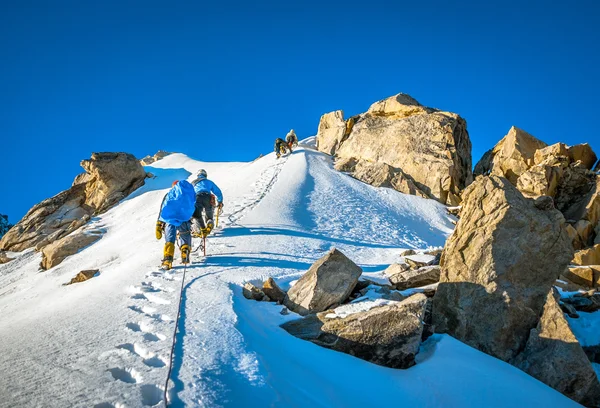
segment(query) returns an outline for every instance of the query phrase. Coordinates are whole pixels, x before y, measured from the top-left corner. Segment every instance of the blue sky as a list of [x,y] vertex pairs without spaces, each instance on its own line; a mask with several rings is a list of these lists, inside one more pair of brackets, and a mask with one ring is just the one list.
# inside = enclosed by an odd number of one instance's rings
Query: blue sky
[[600,7],[592,1],[548,2],[534,1],[482,2],[323,1],[223,2],[215,4],[199,1],[24,1],[0,1],[0,211],[16,223],[32,205],[69,187],[74,177],[82,171],[78,163],[96,151],[127,151],[141,158],[160,149],[185,153],[197,159],[209,161],[251,160],[272,150],[273,140],[294,127],[301,138],[315,134],[321,114],[342,108],[348,116],[365,111],[372,102],[400,92],[408,93],[425,105],[455,112],[466,118],[473,145],[474,163],[515,124],[548,143],[561,141],[570,144],[589,142],[600,156],[600,137],[597,128],[600,54]]

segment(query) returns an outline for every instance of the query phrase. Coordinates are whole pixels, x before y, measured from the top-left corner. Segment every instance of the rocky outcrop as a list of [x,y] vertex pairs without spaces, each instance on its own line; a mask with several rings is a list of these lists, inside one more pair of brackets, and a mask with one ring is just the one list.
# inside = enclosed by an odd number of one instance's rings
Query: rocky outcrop
[[8,216],[1,214],[0,215],[0,238],[1,238],[9,231],[12,226],[8,221]]
[[410,270],[402,272],[389,276],[389,281],[399,290],[403,290],[425,286],[439,282],[441,270],[439,266],[425,266],[427,267],[422,267],[416,270]]
[[65,284],[66,285],[70,285],[76,283],[80,283],[88,280],[99,274],[99,270],[98,269],[94,269],[92,270],[84,270],[78,273],[69,283]]
[[400,169],[392,167],[384,163],[374,162],[352,158],[338,160],[335,166],[336,170],[350,173],[351,176],[365,183],[378,187],[386,187],[395,189],[397,191],[407,194],[419,196],[425,198],[429,198],[428,195],[417,187],[412,179],[404,173]]
[[85,204],[93,208],[96,213],[100,213],[105,211],[117,203],[135,190],[143,185],[146,177],[146,173],[141,165],[133,155],[125,153],[93,153],[91,159],[82,161],[81,165],[91,177],[86,183],[85,194]]
[[[393,189],[400,185],[402,191],[419,195],[424,194],[441,202],[456,205],[460,200],[460,191],[472,181],[471,160],[471,144],[466,127],[466,121],[456,114],[424,107],[408,95],[399,94],[372,105],[367,112],[344,121],[341,111],[333,112],[322,117],[317,136],[317,146],[320,151],[330,154],[336,154],[339,159],[355,159],[357,163],[379,163],[390,167],[378,167],[362,164],[364,172],[384,174],[376,178],[388,179]],[[392,183],[393,177],[399,178],[398,182]]]
[[597,244],[592,247],[578,251],[575,254],[572,263],[576,265],[584,266],[589,265],[600,265],[600,244]]
[[4,264],[9,262],[13,260],[14,260],[14,258],[10,258],[4,251],[0,251],[0,264]]
[[407,368],[415,365],[415,357],[418,352],[423,332],[427,299],[424,294],[416,294],[402,301],[375,307],[369,310],[350,314],[345,317],[341,318],[326,312],[285,323],[281,327],[293,335],[321,346],[349,354],[376,364],[394,368]]
[[349,296],[357,283],[362,271],[359,267],[342,253],[335,248],[312,265],[310,269],[289,289],[283,303],[289,309],[302,315],[326,310],[345,301]]
[[88,222],[91,216],[105,211],[143,184],[146,174],[142,167],[134,156],[126,153],[94,153],[91,159],[82,161],[81,165],[87,171],[82,175],[77,176],[73,186],[51,198],[45,200],[33,207],[0,241],[0,250],[21,251],[28,248],[35,247],[40,250],[45,246],[67,235]]
[[479,178],[463,192],[463,205],[460,222],[446,244],[441,261],[441,277],[433,303],[433,318],[437,333],[447,333],[470,345],[505,361],[511,360],[524,348],[531,329],[536,326],[550,288],[558,277],[566,268],[573,254],[569,237],[564,227],[564,217],[556,210],[542,205],[536,201],[525,198],[507,179],[495,176]]
[[140,160],[140,164],[143,166],[147,166],[171,154],[173,154],[172,153],[161,150],[160,150],[153,156],[149,155]]
[[339,110],[322,115],[320,120],[316,139],[317,149],[328,154],[333,155],[350,130],[351,126],[351,121],[347,122],[344,119],[343,111]]
[[76,253],[99,240],[103,236],[99,233],[94,233],[81,230],[66,236],[44,247],[42,251],[42,260],[40,265],[42,269],[47,270],[59,264],[67,257]]
[[286,292],[281,289],[273,279],[270,277],[264,282],[262,290],[266,296],[267,296],[272,300],[282,304],[286,296]]
[[536,151],[547,146],[545,143],[537,139],[528,133],[520,129],[513,126],[505,137],[490,151],[485,154],[482,159],[477,163],[474,171],[474,175],[498,175],[506,178],[515,186],[519,176],[530,168],[534,163],[534,156]]
[[542,315],[536,327],[532,329],[524,350],[514,359],[513,364],[524,371],[572,399],[586,406],[595,407],[600,406],[600,383],[585,353],[570,328],[559,306],[559,295],[553,290],[548,294]]

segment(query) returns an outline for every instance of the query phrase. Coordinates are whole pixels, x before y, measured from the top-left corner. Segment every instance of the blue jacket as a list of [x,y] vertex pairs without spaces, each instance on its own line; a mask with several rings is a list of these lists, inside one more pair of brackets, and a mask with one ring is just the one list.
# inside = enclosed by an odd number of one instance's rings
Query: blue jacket
[[160,213],[159,220],[175,226],[180,226],[181,224],[190,220],[195,210],[195,194],[193,186],[188,181],[182,180],[172,187],[163,200]]
[[220,204],[223,200],[222,192],[215,183],[208,179],[197,179],[193,182],[195,194],[206,193],[211,193],[215,195]]

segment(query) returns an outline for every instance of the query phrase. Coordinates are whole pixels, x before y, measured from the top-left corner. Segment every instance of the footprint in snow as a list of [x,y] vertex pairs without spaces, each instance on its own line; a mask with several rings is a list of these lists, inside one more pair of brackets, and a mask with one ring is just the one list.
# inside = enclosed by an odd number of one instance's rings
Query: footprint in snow
[[138,300],[146,300],[152,303],[160,304],[163,305],[167,305],[171,303],[169,300],[161,298],[161,297],[154,295],[150,293],[138,293],[131,296],[131,299]]
[[155,368],[159,368],[163,367],[167,364],[164,359],[153,353],[148,351],[143,347],[138,344],[127,343],[117,346],[117,348],[126,350],[133,354],[138,356],[142,358],[145,365],[149,367]]
[[140,387],[141,396],[142,400],[142,404],[146,406],[153,406],[157,405],[162,401],[163,395],[163,391],[162,387],[159,387],[155,385],[149,384],[145,384]]
[[132,368],[128,368],[124,369],[120,368],[113,368],[108,370],[111,374],[114,379],[127,383],[132,384],[140,383],[142,380],[142,375]]
[[170,322],[175,321],[171,317],[165,314],[155,313],[157,309],[147,306],[142,307],[133,305],[135,306],[129,306],[129,310],[130,309],[141,314],[143,314],[155,320],[166,322]]

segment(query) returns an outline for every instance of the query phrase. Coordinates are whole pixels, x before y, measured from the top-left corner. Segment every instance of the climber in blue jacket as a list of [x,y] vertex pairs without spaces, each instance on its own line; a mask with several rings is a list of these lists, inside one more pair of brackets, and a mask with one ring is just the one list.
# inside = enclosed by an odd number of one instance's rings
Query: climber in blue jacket
[[164,231],[165,238],[164,255],[162,262],[162,268],[166,270],[171,269],[174,257],[175,243],[177,232],[179,232],[180,246],[182,260],[182,264],[190,263],[191,234],[191,225],[190,220],[195,210],[195,196],[194,187],[188,182],[184,180],[174,182],[171,189],[163,199],[158,219],[156,225],[156,238],[161,239]]
[[[199,230],[199,234],[205,237],[211,232],[214,226],[213,217],[213,207],[217,206],[220,211],[223,206],[223,199],[222,192],[216,184],[207,178],[207,174],[206,170],[202,169],[198,171],[196,179],[192,182],[196,196],[195,211],[193,215],[194,229]],[[206,214],[206,224],[203,215],[203,209]],[[213,200],[213,194],[216,199],[216,204]]]

